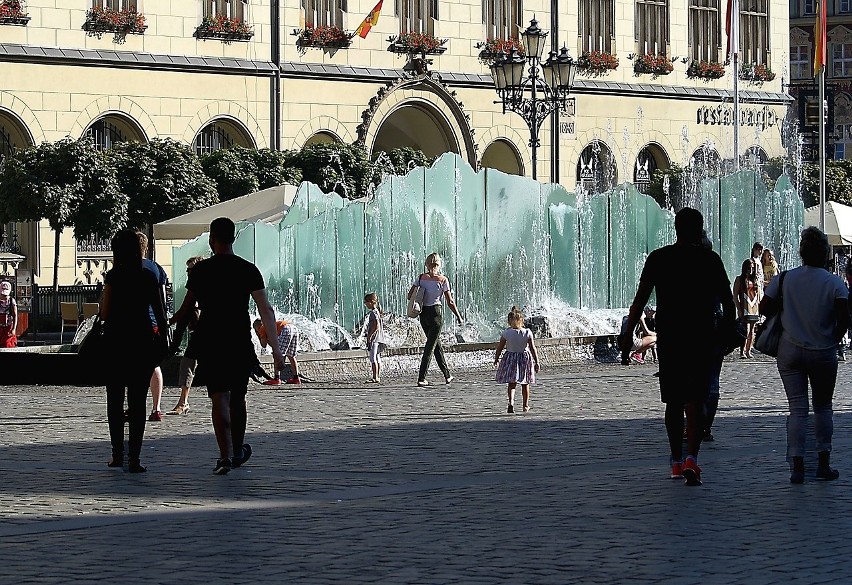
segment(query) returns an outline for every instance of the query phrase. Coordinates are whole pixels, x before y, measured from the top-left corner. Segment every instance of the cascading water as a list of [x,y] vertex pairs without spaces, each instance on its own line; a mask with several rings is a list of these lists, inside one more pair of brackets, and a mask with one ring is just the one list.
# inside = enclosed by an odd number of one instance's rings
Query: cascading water
[[[278,224],[241,224],[234,250],[259,266],[267,283],[268,294],[280,315],[296,324],[313,350],[359,344],[365,312],[363,296],[376,291],[386,318],[385,328],[391,346],[420,344],[424,337],[417,321],[404,317],[407,292],[421,270],[427,252],[440,252],[459,307],[468,324],[457,328],[447,310],[445,332],[447,341],[497,338],[511,304],[525,308],[528,316],[546,315],[552,335],[590,335],[614,333],[633,295],[647,253],[674,240],[673,214],[627,183],[604,193],[590,193],[580,187],[572,194],[559,185],[550,185],[489,169],[476,172],[455,154],[440,156],[431,168],[414,168],[404,176],[386,176],[368,200],[347,201],[335,194],[327,195],[311,184],[302,184],[290,209]],[[731,274],[736,274],[756,235],[773,248],[782,266],[790,267],[803,215],[802,204],[786,176],[778,180],[774,191],[768,192],[755,172],[743,171],[720,180],[694,174],[687,180],[688,202],[704,212],[710,236]],[[207,253],[206,238],[197,238],[174,251],[174,266],[183,266],[186,258]],[[178,269],[174,276],[178,303],[181,299],[186,275]],[[616,176],[614,160],[599,175],[610,180]],[[690,138],[684,135],[685,152]]]

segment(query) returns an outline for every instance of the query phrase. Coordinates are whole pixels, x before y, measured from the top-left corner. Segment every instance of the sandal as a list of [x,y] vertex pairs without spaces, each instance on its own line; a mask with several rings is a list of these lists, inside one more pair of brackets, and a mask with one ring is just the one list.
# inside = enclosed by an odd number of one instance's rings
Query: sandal
[[187,413],[189,409],[189,404],[178,404],[170,411],[166,414],[173,415],[183,415]]

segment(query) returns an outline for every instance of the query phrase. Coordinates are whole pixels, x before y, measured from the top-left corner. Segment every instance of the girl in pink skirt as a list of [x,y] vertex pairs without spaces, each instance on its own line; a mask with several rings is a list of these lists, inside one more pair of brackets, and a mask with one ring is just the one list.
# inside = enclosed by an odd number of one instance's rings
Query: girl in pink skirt
[[[535,382],[535,373],[539,371],[539,364],[533,334],[529,329],[523,327],[525,315],[514,305],[510,311],[507,318],[509,326],[502,334],[496,350],[494,364],[497,368],[496,382],[508,384],[508,413],[514,413],[514,395],[517,384],[521,384],[523,399],[523,411],[527,413],[530,409],[530,394],[529,385]],[[501,359],[501,354],[506,350]]]

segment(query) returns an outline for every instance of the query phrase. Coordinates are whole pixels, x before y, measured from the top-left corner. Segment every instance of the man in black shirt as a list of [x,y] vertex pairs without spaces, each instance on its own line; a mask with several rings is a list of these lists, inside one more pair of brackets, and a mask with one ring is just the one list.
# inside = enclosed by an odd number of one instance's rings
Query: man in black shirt
[[[247,421],[246,398],[249,373],[258,362],[251,337],[251,320],[249,314],[249,298],[254,299],[262,322],[268,331],[275,331],[275,314],[267,298],[263,278],[255,265],[234,254],[235,225],[229,218],[218,218],[211,223],[209,241],[214,256],[195,266],[187,282],[187,294],[175,318],[178,323],[186,322],[198,302],[200,316],[193,335],[197,343],[199,369],[203,370],[212,404],[212,419],[220,455],[213,473],[223,475],[246,462],[252,454],[251,447],[244,441]],[[278,344],[271,344],[276,368],[283,369],[284,359]]]
[[[671,450],[672,478],[685,477],[687,485],[701,485],[701,470],[696,463],[703,429],[703,405],[708,393],[714,359],[718,352],[719,336],[717,329],[716,309],[721,299],[724,325],[734,328],[735,311],[728,278],[723,263],[716,253],[702,246],[703,216],[696,209],[684,208],[675,216],[676,243],[653,251],[646,260],[626,324],[627,331],[633,330],[652,291],[656,289],[657,300],[656,327],[658,334],[657,346],[661,399],[666,405],[665,423]],[[682,457],[683,411],[687,415],[688,455],[685,462]],[[692,279],[687,287],[678,274],[684,266],[689,266]],[[618,343],[623,347],[633,342],[631,336],[621,336]]]

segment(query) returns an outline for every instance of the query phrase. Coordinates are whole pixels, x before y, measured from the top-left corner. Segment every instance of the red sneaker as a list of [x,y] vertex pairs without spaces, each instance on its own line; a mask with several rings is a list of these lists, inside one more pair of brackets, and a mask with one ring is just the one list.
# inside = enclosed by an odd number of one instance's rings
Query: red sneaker
[[674,461],[671,465],[671,479],[683,479],[683,462],[679,461]]
[[263,385],[267,385],[271,386],[280,385],[282,381],[278,378],[273,378],[262,382]]
[[686,460],[683,466],[682,474],[685,481],[685,485],[690,486],[702,486],[701,477],[701,469],[693,458],[689,457]]
[[292,377],[285,382],[288,384],[301,384],[301,380],[297,377]]

